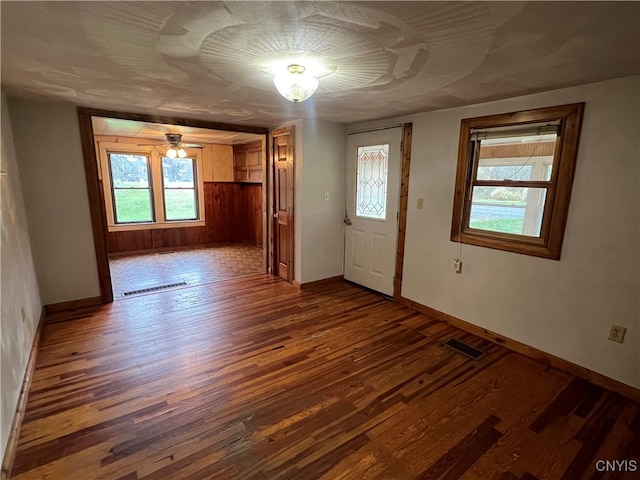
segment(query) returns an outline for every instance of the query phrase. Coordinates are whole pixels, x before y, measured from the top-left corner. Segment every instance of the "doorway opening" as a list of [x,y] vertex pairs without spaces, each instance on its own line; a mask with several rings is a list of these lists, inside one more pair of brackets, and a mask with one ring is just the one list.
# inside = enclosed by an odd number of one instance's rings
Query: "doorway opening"
[[170,288],[183,288],[267,271],[266,173],[268,129],[190,120],[78,108],[91,209],[102,302],[107,303],[114,300]]

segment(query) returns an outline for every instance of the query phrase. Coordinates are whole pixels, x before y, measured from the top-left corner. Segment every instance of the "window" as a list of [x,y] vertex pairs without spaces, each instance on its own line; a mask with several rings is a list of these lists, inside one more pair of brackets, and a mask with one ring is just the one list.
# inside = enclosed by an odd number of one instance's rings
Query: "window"
[[204,213],[203,187],[200,150],[188,149],[188,156],[184,158],[171,158],[163,156],[157,149],[140,147],[133,144],[99,142],[100,170],[107,215],[108,231],[196,226],[204,226]]
[[584,103],[462,120],[451,233],[452,241],[555,259],[559,259],[562,244],[576,159],[580,127]]
[[132,223],[153,222],[153,217],[151,187],[149,176],[149,156],[121,153],[108,153],[113,199],[115,222],[121,224]]
[[181,220],[195,220],[198,218],[197,211],[197,193],[195,181],[195,163],[193,158],[174,158],[162,157],[163,175],[164,201],[165,216],[166,220],[172,221]]

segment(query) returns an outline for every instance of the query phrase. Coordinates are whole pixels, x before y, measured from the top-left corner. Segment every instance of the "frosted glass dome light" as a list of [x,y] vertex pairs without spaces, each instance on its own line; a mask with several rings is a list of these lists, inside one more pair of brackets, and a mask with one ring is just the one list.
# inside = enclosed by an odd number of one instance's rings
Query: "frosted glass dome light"
[[319,81],[314,77],[305,73],[305,67],[301,65],[293,64],[287,67],[288,72],[274,78],[274,84],[281,95],[287,99],[295,103],[301,102],[311,97],[319,85]]

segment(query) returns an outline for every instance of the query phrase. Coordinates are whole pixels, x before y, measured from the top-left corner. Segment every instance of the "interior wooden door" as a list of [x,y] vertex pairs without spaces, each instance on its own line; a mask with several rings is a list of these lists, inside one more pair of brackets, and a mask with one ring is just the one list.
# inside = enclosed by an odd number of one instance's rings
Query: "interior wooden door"
[[291,283],[293,279],[294,232],[293,220],[294,182],[294,151],[293,126],[272,131],[273,143],[274,177],[274,274]]
[[399,212],[402,128],[391,128],[378,131],[349,135],[347,143],[347,191],[344,278],[351,281],[390,296],[394,294],[394,280],[396,259]]

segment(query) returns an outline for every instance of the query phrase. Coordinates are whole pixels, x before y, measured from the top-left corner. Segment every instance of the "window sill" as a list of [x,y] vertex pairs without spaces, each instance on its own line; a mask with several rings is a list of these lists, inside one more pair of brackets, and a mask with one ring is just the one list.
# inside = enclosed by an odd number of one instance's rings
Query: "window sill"
[[170,228],[197,227],[201,227],[206,225],[205,220],[199,221],[180,221],[160,223],[144,223],[120,225],[108,225],[108,232],[130,231],[143,230],[165,229]]
[[510,238],[506,235],[501,238],[499,234],[493,236],[477,235],[466,233],[459,234],[452,233],[451,238],[451,242],[460,242],[466,244],[495,249],[514,253],[527,255],[556,260],[560,259],[560,250],[559,245],[545,245],[543,240],[538,238],[532,237]]

